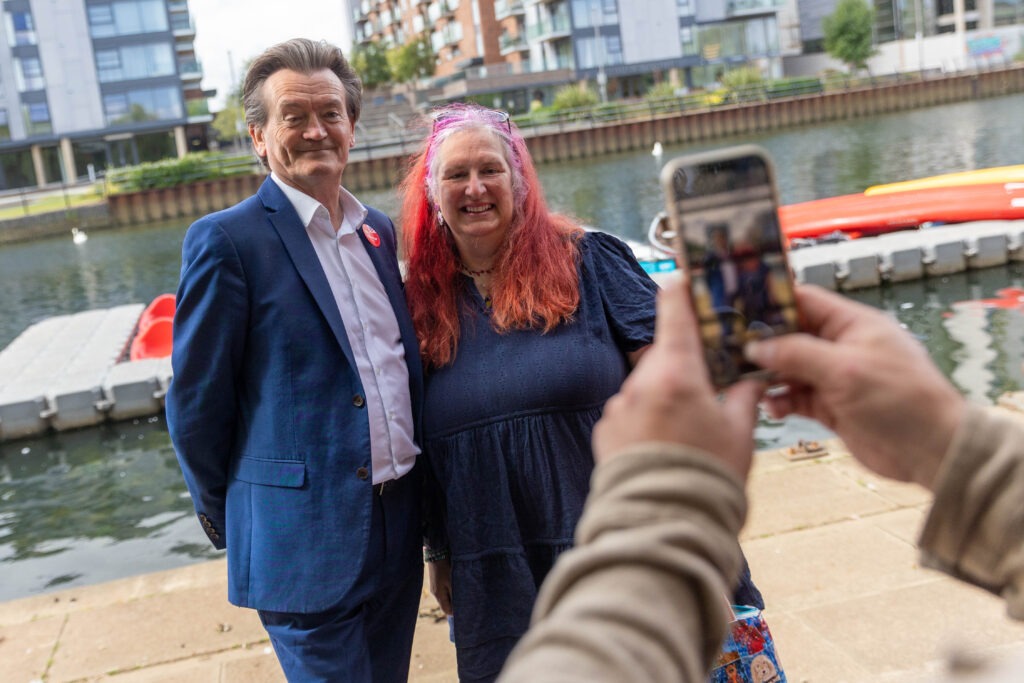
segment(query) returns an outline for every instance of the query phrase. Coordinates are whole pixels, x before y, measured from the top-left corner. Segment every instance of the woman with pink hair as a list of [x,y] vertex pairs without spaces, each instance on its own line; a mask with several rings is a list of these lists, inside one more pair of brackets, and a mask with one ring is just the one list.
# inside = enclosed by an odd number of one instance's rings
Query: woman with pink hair
[[407,263],[406,293],[427,375],[423,420],[423,456],[427,465],[427,559],[431,588],[445,612],[452,616],[460,682],[495,680],[510,651],[527,628],[537,590],[559,554],[571,546],[593,469],[591,431],[605,404],[653,338],[656,288],[623,241],[602,232],[587,232],[569,218],[549,212],[525,142],[506,113],[471,105],[451,104],[434,112],[432,129],[403,183],[402,229]]

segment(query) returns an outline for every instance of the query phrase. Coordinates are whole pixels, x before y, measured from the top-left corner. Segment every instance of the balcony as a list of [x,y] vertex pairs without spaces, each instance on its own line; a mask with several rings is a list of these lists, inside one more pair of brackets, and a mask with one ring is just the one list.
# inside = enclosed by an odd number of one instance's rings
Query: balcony
[[194,40],[196,33],[195,27],[189,15],[176,14],[171,17],[170,25],[172,32],[176,39]]
[[763,14],[774,12],[783,6],[785,0],[728,0],[726,7],[726,16],[730,17]]
[[522,0],[496,0],[495,5],[495,18],[498,21],[511,17],[525,16],[526,11],[525,6]]
[[517,52],[527,51],[529,48],[529,44],[523,35],[512,35],[508,33],[503,33],[499,38],[499,48],[501,56],[505,56]]
[[572,29],[570,20],[567,14],[563,15],[559,14],[545,19],[538,23],[527,26],[527,36],[530,41],[546,41],[569,37]]
[[183,82],[187,82],[198,81],[202,79],[203,73],[201,63],[197,60],[180,61],[178,65],[178,70]]

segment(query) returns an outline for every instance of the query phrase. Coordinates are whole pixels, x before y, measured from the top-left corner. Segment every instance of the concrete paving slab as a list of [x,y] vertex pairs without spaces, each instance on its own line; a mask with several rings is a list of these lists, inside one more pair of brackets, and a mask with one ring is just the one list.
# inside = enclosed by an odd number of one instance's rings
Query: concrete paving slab
[[923,570],[918,566],[916,549],[866,520],[853,520],[812,528],[779,536],[752,540],[743,544],[755,582],[761,590],[769,607],[774,610],[792,610],[863,598],[888,590],[898,589],[936,580],[937,574]]
[[749,492],[750,509],[747,524],[743,531],[742,539],[758,538],[785,532],[873,514],[893,509],[897,506],[838,471],[834,465],[813,461],[802,461],[788,468],[751,474]]
[[[1024,626],[1005,617],[1003,603],[983,591],[943,578],[919,585],[903,587],[856,599],[813,607],[798,612],[801,619],[810,627],[845,651],[869,671],[871,677],[863,680],[875,680],[883,674],[910,673],[925,665],[935,668],[940,667],[949,643],[956,643],[976,653],[988,651],[1003,652],[1006,645],[1024,643]],[[886,626],[884,637],[880,637],[878,616],[884,614]]]
[[779,611],[769,607],[764,614],[774,640],[777,654],[789,680],[795,683],[837,683],[844,681],[865,680],[870,672],[841,646],[826,638],[795,614]]
[[58,643],[66,619],[59,615],[26,623],[9,625],[0,627],[0,661],[3,671],[2,679],[6,681],[30,681],[41,680],[46,672],[49,659]]
[[58,649],[49,672],[51,682],[131,670],[229,650],[264,641],[267,637],[254,611],[228,605],[222,586],[208,586],[152,595],[146,598],[111,605],[100,610],[81,611],[70,614]]

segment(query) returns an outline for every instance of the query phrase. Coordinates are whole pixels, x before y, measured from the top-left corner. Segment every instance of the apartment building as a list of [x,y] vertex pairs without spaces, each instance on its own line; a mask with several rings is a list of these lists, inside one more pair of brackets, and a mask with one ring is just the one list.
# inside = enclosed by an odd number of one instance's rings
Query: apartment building
[[[951,33],[962,33],[966,31],[987,30],[1024,23],[1024,0],[870,0],[875,12],[874,38],[876,43],[883,43]],[[799,0],[799,15],[806,52],[821,52],[823,35],[822,20],[834,11],[839,0]]]
[[390,47],[419,36],[429,37],[438,63],[434,81],[444,99],[472,98],[518,109],[537,99],[548,102],[554,90],[570,82],[589,81],[607,98],[638,96],[647,90],[653,82],[667,78],[683,86],[695,87],[710,83],[732,66],[754,62],[769,75],[781,75],[781,57],[801,51],[796,0],[349,0],[356,43],[379,42]]
[[0,190],[76,180],[95,175],[103,169],[172,157],[206,147],[206,124],[213,119],[206,110],[206,98],[215,94],[201,89],[202,71],[193,46],[195,34],[186,0],[3,0],[0,36]]

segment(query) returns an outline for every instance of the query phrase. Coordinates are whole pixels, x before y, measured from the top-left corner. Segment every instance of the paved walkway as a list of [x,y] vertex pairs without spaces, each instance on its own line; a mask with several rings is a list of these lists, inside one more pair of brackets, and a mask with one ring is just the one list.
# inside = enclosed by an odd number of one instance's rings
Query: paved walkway
[[[997,598],[919,567],[913,544],[930,497],[918,487],[887,482],[861,469],[837,442],[827,442],[828,452],[814,459],[793,460],[787,450],[759,453],[750,482],[752,509],[742,541],[755,578],[769,605],[766,615],[790,681],[812,683],[918,682],[929,680],[939,666],[944,648],[953,638],[966,642],[969,650],[994,656],[1024,642],[1024,625],[1008,621]],[[0,604],[0,679],[5,683],[103,681],[122,683],[279,683],[284,680],[254,612],[227,605],[223,561],[213,562]],[[447,626],[431,598],[424,596],[414,647],[410,680],[419,683],[456,681],[453,651],[447,637]]]

